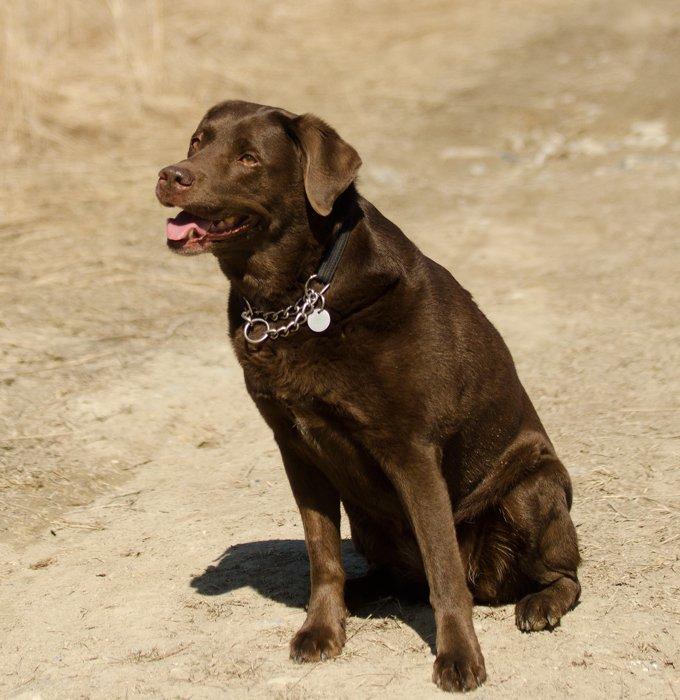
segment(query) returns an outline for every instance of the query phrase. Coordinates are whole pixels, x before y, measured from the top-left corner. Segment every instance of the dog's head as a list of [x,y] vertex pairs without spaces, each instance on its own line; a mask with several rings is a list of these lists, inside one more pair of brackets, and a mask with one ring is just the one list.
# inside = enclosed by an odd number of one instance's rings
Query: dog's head
[[190,254],[212,251],[218,255],[227,255],[236,242],[246,243],[279,232],[292,222],[303,220],[309,206],[322,218],[330,214],[335,201],[354,180],[361,161],[355,150],[318,117],[308,114],[298,116],[281,109],[238,101],[228,101],[217,105],[208,111],[191,138],[187,158],[160,171],[156,191],[157,198],[164,206],[179,207],[183,210],[176,218],[167,220],[167,245],[177,253]]

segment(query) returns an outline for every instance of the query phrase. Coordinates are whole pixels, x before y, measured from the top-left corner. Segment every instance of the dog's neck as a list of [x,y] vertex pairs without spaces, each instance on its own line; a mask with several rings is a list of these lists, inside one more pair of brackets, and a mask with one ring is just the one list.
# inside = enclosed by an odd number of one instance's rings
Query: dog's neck
[[347,222],[351,225],[360,217],[359,198],[353,186],[339,198],[331,213],[326,217],[321,217],[308,206],[305,211],[292,218],[266,239],[263,246],[222,257],[217,256],[221,270],[229,279],[233,289],[256,308],[267,310],[277,310],[297,301],[303,293],[304,284],[311,275],[315,274],[323,256],[339,227]]

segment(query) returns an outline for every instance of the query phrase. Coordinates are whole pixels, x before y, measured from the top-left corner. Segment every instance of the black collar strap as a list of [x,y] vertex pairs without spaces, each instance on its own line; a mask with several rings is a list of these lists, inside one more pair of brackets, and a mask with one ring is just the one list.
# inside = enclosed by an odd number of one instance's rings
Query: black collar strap
[[330,283],[336,271],[348,241],[352,228],[344,222],[340,222],[335,228],[336,231],[340,229],[338,233],[336,233],[334,242],[325,252],[318,269],[316,277],[324,286]]

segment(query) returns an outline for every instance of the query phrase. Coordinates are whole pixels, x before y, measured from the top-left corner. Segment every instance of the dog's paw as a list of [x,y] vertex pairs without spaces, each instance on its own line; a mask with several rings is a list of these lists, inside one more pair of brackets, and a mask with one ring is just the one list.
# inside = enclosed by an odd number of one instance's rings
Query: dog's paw
[[515,605],[515,618],[517,627],[524,632],[540,631],[554,628],[559,622],[562,616],[562,611],[559,603],[549,591],[542,591],[526,596]]
[[445,653],[437,656],[433,667],[433,682],[444,691],[453,692],[465,692],[481,686],[486,681],[486,672],[483,656],[478,652],[471,651],[467,653]]
[[290,658],[298,662],[314,662],[337,657],[341,652],[345,643],[345,632],[342,625],[335,626],[327,625],[314,625],[309,627],[304,626],[298,631],[291,641],[290,646]]

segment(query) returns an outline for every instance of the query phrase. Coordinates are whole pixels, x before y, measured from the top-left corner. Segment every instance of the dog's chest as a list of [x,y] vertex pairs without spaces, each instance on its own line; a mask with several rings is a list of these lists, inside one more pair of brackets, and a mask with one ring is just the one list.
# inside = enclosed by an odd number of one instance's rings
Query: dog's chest
[[334,394],[340,372],[339,368],[326,358],[323,353],[307,348],[291,341],[293,339],[270,340],[259,346],[252,346],[239,338],[235,342],[237,356],[244,372],[246,383],[251,394],[274,399],[292,405],[300,403],[306,404],[316,399]]
[[237,356],[243,368],[248,391],[256,402],[261,399],[275,404],[289,417],[291,426],[301,438],[318,452],[324,452],[322,445],[331,440],[337,450],[340,436],[355,432],[367,424],[367,416],[362,407],[365,402],[361,379],[355,376],[345,359],[324,351],[321,343],[299,345],[283,341],[265,348],[252,348],[245,345],[237,346]]

